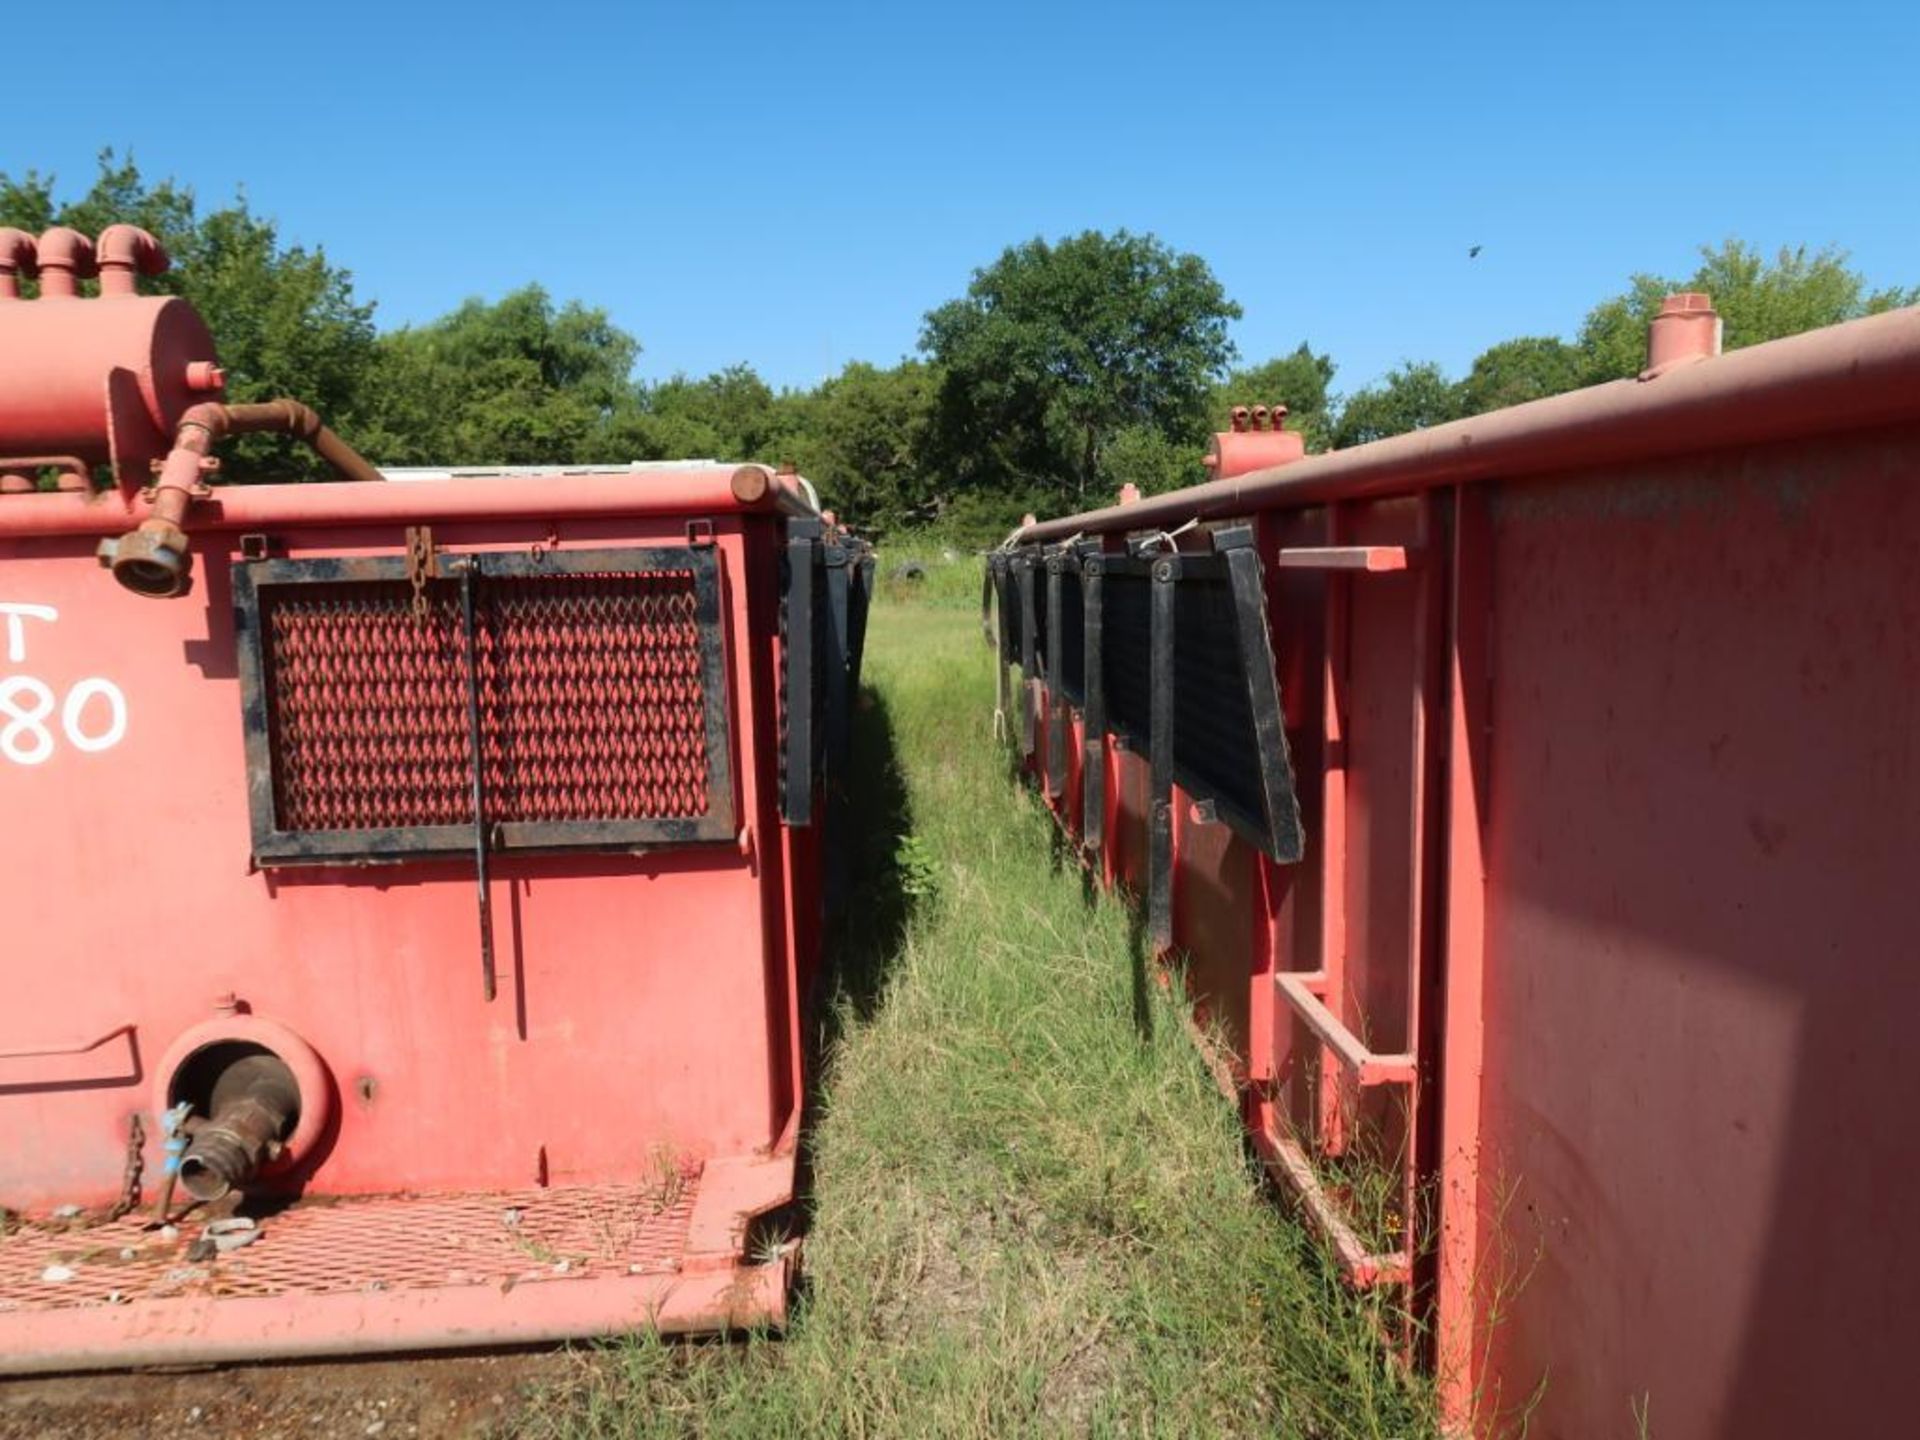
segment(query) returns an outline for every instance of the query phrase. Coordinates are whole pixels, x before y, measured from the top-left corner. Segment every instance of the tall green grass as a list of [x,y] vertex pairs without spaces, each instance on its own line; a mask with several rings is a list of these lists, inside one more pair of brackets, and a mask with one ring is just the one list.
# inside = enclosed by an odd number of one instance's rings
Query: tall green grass
[[579,1353],[568,1378],[529,1397],[514,1429],[530,1437],[1086,1435],[1404,1437],[1432,1434],[1431,1405],[1378,1346],[1372,1323],[1309,1241],[1263,1193],[1232,1114],[1184,1033],[1174,997],[1143,981],[1135,928],[1121,904],[1089,891],[990,735],[991,661],[968,609],[978,596],[978,561],[921,556],[922,578],[889,582],[899,551],[881,554],[882,601],[872,617],[855,810],[859,844],[854,917],[839,949],[823,1079],[810,1132],[811,1214],[804,1252],[808,1283],[786,1337],[700,1345],[641,1339]]

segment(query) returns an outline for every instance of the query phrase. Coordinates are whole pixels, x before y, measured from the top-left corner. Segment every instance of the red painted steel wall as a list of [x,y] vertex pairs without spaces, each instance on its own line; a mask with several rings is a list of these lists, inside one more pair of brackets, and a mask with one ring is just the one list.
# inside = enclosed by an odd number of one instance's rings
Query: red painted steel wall
[[[335,1124],[308,1170],[324,1194],[645,1178],[661,1161],[753,1153],[780,1138],[796,1096],[792,931],[808,965],[818,932],[788,888],[772,770],[777,516],[713,515],[721,559],[738,816],[750,842],[670,849],[644,856],[494,856],[493,906],[502,985],[493,1004],[483,999],[470,862],[249,872],[247,787],[227,569],[237,537],[217,530],[198,534],[197,587],[189,599],[154,602],[119,589],[92,559],[93,537],[9,537],[7,518],[79,496],[0,498],[0,606],[41,606],[0,637],[0,685],[16,703],[0,720],[0,907],[9,939],[0,1053],[61,1048],[130,1026],[86,1054],[0,1059],[0,1197],[16,1208],[110,1201],[122,1183],[129,1113],[147,1109],[161,1052],[227,994],[297,1030],[321,1055],[338,1087]],[[448,523],[435,530],[442,548],[686,543],[681,515]],[[70,741],[57,711],[45,723],[52,750],[39,762],[27,676],[61,697],[103,678],[124,698],[124,735],[106,746],[111,707],[96,697],[77,716],[87,749]],[[297,555],[398,553],[398,530],[386,524],[275,531]],[[555,482],[537,478],[392,486],[430,507],[437,484],[514,492]],[[796,846],[808,886],[815,866],[804,834]],[[609,476],[604,484],[646,487],[648,477]]]
[[[1255,521],[1307,845],[1299,865],[1272,866],[1223,826],[1198,824],[1177,790],[1175,933],[1201,1018],[1218,1025],[1249,1123],[1277,1173],[1290,1172],[1280,1140],[1297,1137],[1322,1177],[1301,1191],[1310,1216],[1339,1221],[1342,1153],[1358,1143],[1407,1168],[1415,1358],[1436,1369],[1453,1421],[1492,1434],[1531,1407],[1530,1436],[1635,1434],[1639,1414],[1665,1440],[1906,1433],[1908,1404],[1896,1377],[1920,1333],[1907,1298],[1920,1283],[1920,1255],[1901,1198],[1920,1171],[1920,1131],[1899,1076],[1920,984],[1909,871],[1920,850],[1920,608],[1911,568],[1920,529],[1920,310],[1884,317],[1276,470],[1027,528],[1015,543],[1167,529],[1188,518]],[[1269,969],[1330,973],[1326,1005],[1377,1054],[1412,1049],[1415,1079],[1358,1095],[1351,1076],[1268,981]],[[1103,869],[1144,887],[1145,763],[1125,756],[1135,800],[1110,822]],[[1405,547],[1404,572],[1281,568],[1281,553],[1331,545]]]
[[1895,1434],[1906,1427],[1894,1380],[1920,1333],[1906,1298],[1920,1279],[1920,1247],[1897,1199],[1920,1174],[1920,1126],[1896,1077],[1920,994],[1910,869],[1920,847],[1920,612],[1912,577],[1913,540],[1920,535],[1920,427],[1836,436],[1502,487],[1492,495],[1495,779],[1492,791],[1483,1158],[1513,1182],[1508,1242],[1540,1260],[1493,1340],[1493,1371],[1510,1388],[1550,1369],[1542,1434],[1628,1428],[1630,1401],[1649,1395],[1657,1435]]

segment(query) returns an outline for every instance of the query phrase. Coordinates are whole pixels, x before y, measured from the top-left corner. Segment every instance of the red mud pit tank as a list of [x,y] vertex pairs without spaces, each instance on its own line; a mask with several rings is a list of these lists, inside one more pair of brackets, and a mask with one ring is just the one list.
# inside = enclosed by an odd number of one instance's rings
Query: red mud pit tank
[[[119,226],[102,238],[103,295],[73,294],[97,263],[82,236],[0,238],[0,697],[0,1207],[0,1373],[515,1343],[627,1331],[713,1329],[783,1320],[790,1256],[749,1236],[753,1220],[790,1200],[802,1073],[801,1008],[818,952],[830,854],[822,833],[839,786],[871,563],[788,475],[712,464],[431,476],[389,483],[296,404],[220,406],[212,344],[184,302],[132,295],[133,271],[164,263],[149,237]],[[350,482],[207,489],[214,440],[257,427],[300,434]],[[42,298],[17,297],[38,262]],[[152,1223],[169,1199],[177,1233]]]
[[1198,1032],[1269,1171],[1321,1233],[1349,1283],[1385,1293],[1400,1353],[1430,1369],[1452,1434],[1570,1440],[1652,1434],[1663,1440],[1771,1440],[1915,1433],[1904,1376],[1920,1339],[1920,1234],[1908,1219],[1920,1148],[1907,1068],[1920,993],[1913,873],[1920,850],[1920,308],[1723,354],[1709,297],[1677,295],[1654,318],[1643,375],[1318,457],[1254,415],[1218,438],[1210,484],[1024,526],[992,560],[1003,699],[1030,770],[1092,872],[1143,895],[1152,951],[1180,955]]

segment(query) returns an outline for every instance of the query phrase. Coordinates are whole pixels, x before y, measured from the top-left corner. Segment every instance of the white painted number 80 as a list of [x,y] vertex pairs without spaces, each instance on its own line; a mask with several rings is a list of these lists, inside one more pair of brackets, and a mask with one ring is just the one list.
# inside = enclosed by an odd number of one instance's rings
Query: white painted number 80
[[[40,765],[52,757],[56,740],[49,722],[58,708],[61,728],[70,744],[82,752],[91,753],[111,748],[123,738],[126,726],[126,705],[123,693],[110,681],[94,677],[77,682],[69,691],[63,704],[59,704],[51,687],[37,677],[14,675],[0,680],[0,755],[20,765]],[[86,729],[90,702],[98,701],[105,706],[104,723]]]

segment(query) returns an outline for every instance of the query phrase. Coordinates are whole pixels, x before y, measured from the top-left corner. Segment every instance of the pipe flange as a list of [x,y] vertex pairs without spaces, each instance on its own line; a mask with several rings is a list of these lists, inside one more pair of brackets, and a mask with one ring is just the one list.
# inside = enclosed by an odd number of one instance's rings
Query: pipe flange
[[98,552],[102,564],[111,570],[116,581],[131,592],[150,598],[174,598],[188,593],[192,585],[192,561],[189,543],[182,529],[164,520],[150,519],[131,532],[102,542]]
[[174,1040],[156,1070],[152,1102],[153,1114],[163,1115],[174,1102],[172,1088],[176,1076],[193,1056],[215,1045],[226,1043],[253,1044],[278,1056],[292,1074],[300,1095],[300,1110],[292,1132],[286,1136],[278,1154],[263,1161],[256,1172],[261,1179],[287,1173],[312,1153],[331,1119],[333,1091],[329,1072],[316,1051],[300,1036],[279,1022],[247,1014],[223,1015],[190,1027]]

